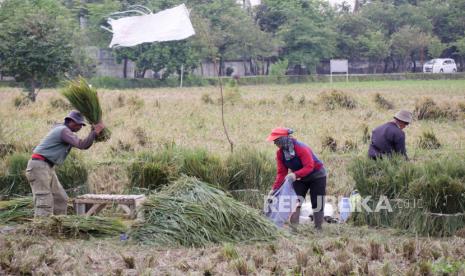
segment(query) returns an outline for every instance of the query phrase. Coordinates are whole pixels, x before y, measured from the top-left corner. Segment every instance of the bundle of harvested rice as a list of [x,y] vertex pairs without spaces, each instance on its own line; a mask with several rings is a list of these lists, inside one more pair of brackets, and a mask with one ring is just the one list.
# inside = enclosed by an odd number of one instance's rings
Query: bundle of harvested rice
[[17,198],[6,201],[0,201],[0,224],[6,224],[12,222],[16,222],[23,221],[29,219],[33,217],[33,204],[32,197],[20,197],[22,198]]
[[121,233],[126,232],[127,228],[120,219],[91,216],[53,216],[51,217],[46,217],[34,220],[30,226],[30,230],[34,232],[38,231],[47,235],[72,238],[86,238],[90,236],[97,237],[112,236],[116,236]]
[[277,228],[264,217],[260,215],[258,211],[242,204],[228,196],[224,192],[194,178],[183,176],[175,182],[167,186],[157,194],[148,197],[143,206],[145,218],[144,222],[133,225],[131,236],[141,242],[165,246],[204,246],[210,243],[250,241],[264,241],[273,239],[278,235]]
[[[81,77],[77,80],[69,81],[68,86],[62,93],[64,97],[66,97],[72,106],[82,113],[89,123],[96,124],[100,122],[102,118],[102,112],[97,93],[96,89],[91,87],[86,81],[85,79]],[[105,141],[109,139],[111,135],[111,131],[106,127],[100,134],[95,141]]]

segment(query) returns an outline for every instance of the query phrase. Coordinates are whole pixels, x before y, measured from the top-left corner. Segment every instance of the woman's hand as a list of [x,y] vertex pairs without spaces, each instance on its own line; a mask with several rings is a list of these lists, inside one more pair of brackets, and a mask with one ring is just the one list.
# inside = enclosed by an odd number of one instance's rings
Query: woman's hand
[[288,174],[287,175],[285,179],[288,181],[291,181],[292,182],[296,181],[297,177],[296,177],[295,173],[292,173],[292,172]]

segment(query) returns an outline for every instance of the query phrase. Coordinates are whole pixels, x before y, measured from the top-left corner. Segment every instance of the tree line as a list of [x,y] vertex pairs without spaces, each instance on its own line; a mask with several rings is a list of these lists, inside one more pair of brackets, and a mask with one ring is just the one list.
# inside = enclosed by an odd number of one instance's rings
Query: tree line
[[23,82],[31,92],[42,86],[56,82],[63,74],[89,76],[94,75],[95,63],[86,52],[89,46],[107,48],[112,34],[99,27],[107,25],[106,19],[114,12],[129,10],[134,5],[142,5],[155,12],[183,3],[189,8],[196,35],[184,41],[157,43],[148,43],[129,48],[112,49],[118,61],[126,65],[129,60],[135,63],[137,77],[144,77],[147,70],[164,71],[160,78],[166,78],[184,68],[188,74],[203,61],[215,62],[221,75],[229,73],[224,67],[224,61],[234,59],[250,63],[252,74],[266,74],[279,71],[270,69],[270,64],[299,73],[314,73],[319,62],[335,58],[342,58],[352,60],[367,60],[384,65],[383,72],[402,72],[409,69],[411,63],[414,71],[418,62],[439,57],[452,57],[458,61],[460,70],[464,68],[465,48],[465,0],[357,0],[356,8],[353,12],[346,3],[332,8],[326,0],[263,0],[260,6],[243,8],[234,0],[31,0],[2,0],[0,4],[0,69],[3,75],[10,75]]

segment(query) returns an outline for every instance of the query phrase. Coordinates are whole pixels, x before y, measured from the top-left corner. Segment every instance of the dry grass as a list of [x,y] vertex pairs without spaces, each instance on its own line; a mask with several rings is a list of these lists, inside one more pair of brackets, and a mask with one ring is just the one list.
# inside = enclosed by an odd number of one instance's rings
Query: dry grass
[[[265,243],[210,246],[198,249],[180,248],[164,248],[135,244],[130,241],[121,242],[115,238],[100,240],[71,240],[65,242],[48,237],[30,237],[20,234],[0,236],[0,274],[19,274],[27,271],[36,274],[92,274],[107,275],[111,274],[134,275],[211,275],[268,275],[276,273],[280,275],[293,275],[297,272],[304,275],[347,275],[352,273],[366,275],[405,275],[413,271],[426,273],[448,271],[454,275],[465,273],[462,265],[464,240],[460,238],[436,240],[403,236],[391,231],[362,228],[354,228],[344,225],[325,225],[325,231],[321,233],[313,233],[310,227],[303,226],[298,234],[284,238],[272,243],[274,250],[269,250],[270,244]],[[340,239],[344,238],[344,246],[331,251],[325,250],[321,247]],[[357,248],[368,241],[372,244],[365,249],[368,254],[357,254]],[[390,250],[385,250],[385,244],[389,244]],[[433,249],[436,257],[430,253]]]
[[[304,228],[295,235],[272,243],[246,245],[234,244],[239,258],[229,259],[220,257],[224,246],[213,246],[202,249],[174,249],[158,248],[119,241],[117,237],[106,240],[62,241],[47,237],[29,237],[19,234],[1,234],[0,239],[0,274],[18,274],[25,272],[36,274],[135,274],[139,275],[162,274],[180,275],[199,274],[207,275],[248,273],[257,275],[282,274],[324,275],[346,273],[377,275],[390,274],[398,275],[447,272],[453,275],[464,273],[463,260],[465,239],[456,237],[439,239],[417,238],[383,230],[325,224],[324,233],[314,233],[311,228]],[[273,157],[275,146],[264,141],[270,130],[277,126],[287,126],[296,130],[295,137],[309,145],[324,162],[329,171],[328,194],[347,194],[353,189],[353,183],[346,170],[348,164],[354,157],[366,154],[368,137],[374,127],[391,119],[396,110],[380,109],[372,99],[377,93],[390,100],[395,107],[414,111],[416,100],[428,97],[440,106],[465,101],[463,90],[465,81],[416,81],[313,84],[278,86],[240,86],[240,101],[225,106],[226,122],[229,133],[237,148],[251,146]],[[142,89],[123,91],[100,91],[104,122],[112,129],[112,140],[106,143],[98,143],[81,155],[89,165],[90,190],[94,192],[120,193],[128,181],[125,169],[132,155],[118,151],[118,141],[131,146],[135,153],[142,150],[155,152],[173,143],[184,148],[203,148],[224,158],[228,158],[229,146],[222,130],[220,107],[217,103],[219,92],[215,87],[191,88]],[[39,142],[54,122],[61,122],[68,111],[59,106],[52,106],[51,101],[60,97],[56,90],[42,90],[36,103],[17,108],[13,103],[21,90],[12,88],[0,88],[1,143],[28,151]],[[421,160],[463,149],[464,133],[462,120],[419,120],[406,128],[407,146],[411,160]],[[358,105],[353,109],[337,108],[330,110],[319,104],[318,94],[334,90],[342,91],[353,98]],[[418,141],[425,130],[433,130],[442,147],[432,152],[418,148]],[[339,142],[339,151],[323,151],[323,140],[329,135]],[[80,135],[85,136],[89,128],[85,127]]]
[[[380,109],[372,100],[376,92],[389,99],[397,107],[414,111],[416,100],[429,97],[439,105],[444,103],[463,102],[465,81],[407,81],[403,82],[382,82],[318,84],[305,84],[281,86],[240,86],[241,101],[225,107],[226,121],[229,133],[237,148],[251,146],[272,156],[276,148],[264,140],[271,129],[277,126],[287,126],[296,130],[295,137],[311,146],[330,170],[328,192],[342,194],[351,190],[352,182],[345,171],[345,165],[353,156],[366,154],[366,137],[374,127],[391,119],[396,110]],[[213,87],[183,88],[144,89],[112,91],[99,90],[102,104],[104,121],[112,130],[112,141],[97,145],[82,155],[91,163],[114,162],[115,158],[126,162],[127,158],[116,154],[121,144],[134,151],[147,150],[157,151],[163,145],[172,143],[187,148],[201,147],[220,155],[227,156],[230,149],[222,128],[220,105],[203,102],[202,95],[209,95],[213,100],[219,97],[219,89]],[[0,88],[0,117],[2,121],[2,134],[5,143],[30,150],[47,132],[53,123],[62,121],[67,111],[52,107],[49,102],[60,97],[56,90],[43,90],[39,96],[37,102],[19,110],[12,103],[14,98],[20,94],[20,89]],[[412,158],[426,158],[423,150],[418,148],[417,142],[426,129],[434,129],[437,139],[443,143],[442,151],[446,152],[462,148],[462,143],[465,139],[461,121],[423,120],[415,122],[406,129],[408,150]],[[350,96],[358,103],[355,109],[337,108],[327,111],[325,106],[319,104],[319,94],[334,90],[341,91]],[[328,135],[338,141],[343,152],[323,151],[323,142]],[[91,187],[117,185],[91,177]],[[104,175],[108,173],[94,170],[106,170],[104,166],[98,166],[90,170],[91,175]],[[306,102],[317,103],[311,105],[298,103],[304,97]],[[345,150],[344,141],[350,141],[350,150]],[[293,103],[288,102],[286,95],[292,95]],[[85,127],[80,134],[84,136],[89,128]]]

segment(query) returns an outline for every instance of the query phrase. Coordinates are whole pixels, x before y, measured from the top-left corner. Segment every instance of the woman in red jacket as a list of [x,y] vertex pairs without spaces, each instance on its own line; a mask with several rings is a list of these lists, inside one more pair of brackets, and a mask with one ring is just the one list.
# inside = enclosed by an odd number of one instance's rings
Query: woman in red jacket
[[[290,129],[281,127],[272,130],[271,134],[268,136],[267,141],[273,141],[275,145],[279,148],[276,154],[277,168],[277,175],[274,183],[272,187],[273,191],[279,189],[286,179],[293,181],[293,186],[296,194],[304,199],[310,189],[310,197],[313,211],[315,227],[320,230],[324,216],[324,197],[326,193],[326,172],[323,164],[316,156],[308,146],[290,136],[294,132]],[[291,217],[290,222],[293,224],[299,224],[300,204],[296,211]]]

